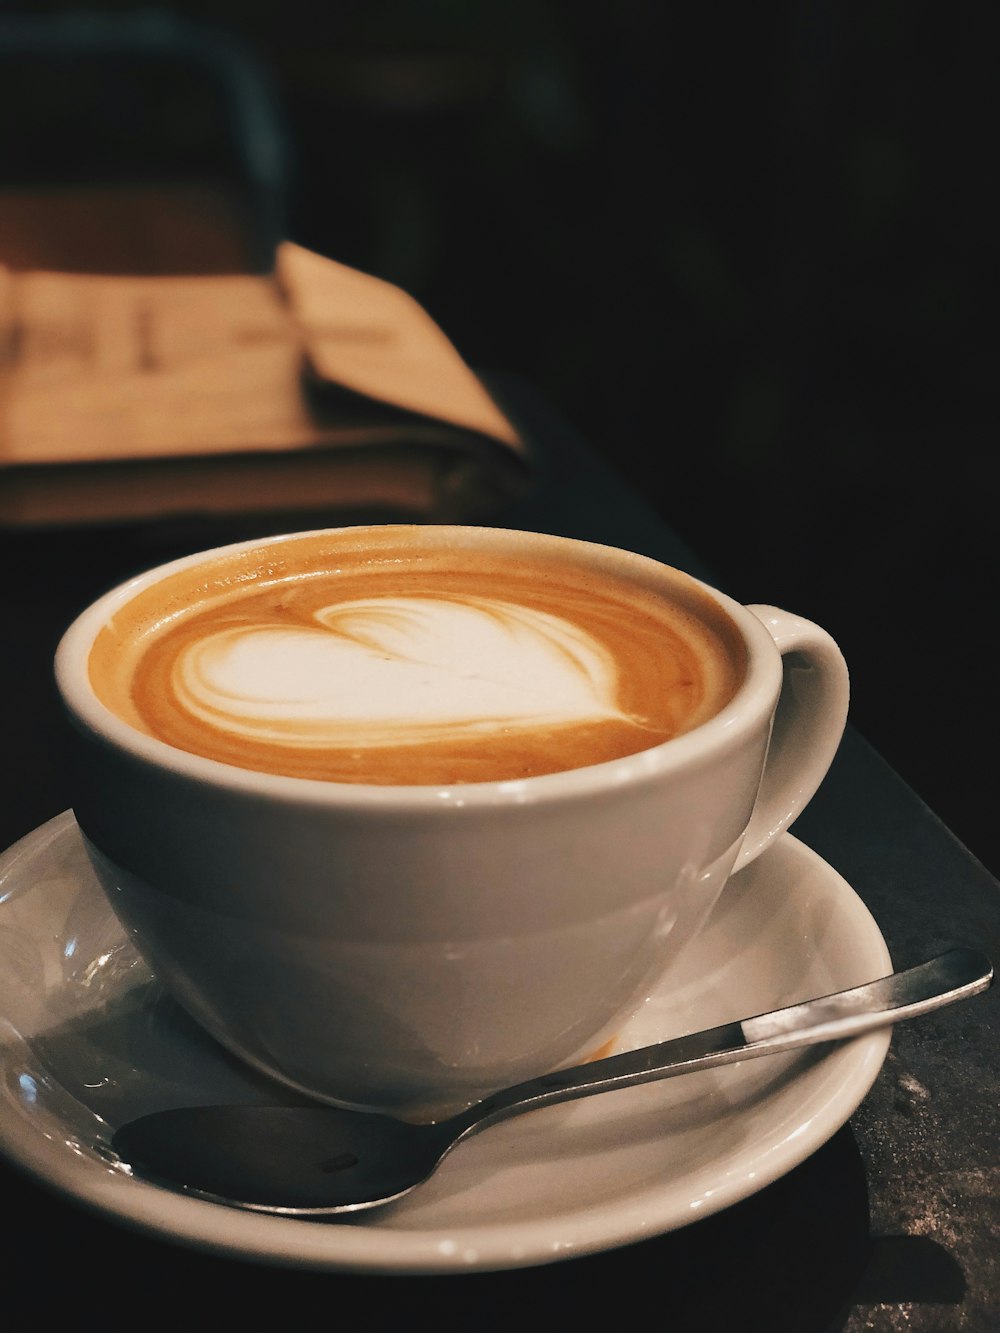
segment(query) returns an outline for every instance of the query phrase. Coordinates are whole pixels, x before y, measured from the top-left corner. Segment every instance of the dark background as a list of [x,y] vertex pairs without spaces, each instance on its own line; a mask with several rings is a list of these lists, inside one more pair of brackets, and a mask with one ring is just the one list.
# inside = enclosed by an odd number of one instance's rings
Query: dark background
[[[853,721],[993,873],[1000,873],[994,635],[998,588],[994,533],[997,490],[993,292],[997,233],[994,93],[1000,17],[995,3],[798,3],[685,6],[628,0],[554,4],[539,0],[346,0],[325,4],[192,1],[163,7],[0,4],[0,16],[149,17],[190,22],[233,41],[258,73],[271,122],[280,128],[281,228],[291,239],[404,286],[426,306],[476,368],[518,371],[625,473],[742,601],[772,601],[824,623],[840,642],[854,674]],[[58,80],[3,122],[0,171],[37,171],[40,107],[73,119],[73,97],[60,106]],[[163,89],[163,114],[204,151],[212,118],[183,80]],[[125,99],[105,110],[117,129],[122,160],[144,169],[142,125]]]

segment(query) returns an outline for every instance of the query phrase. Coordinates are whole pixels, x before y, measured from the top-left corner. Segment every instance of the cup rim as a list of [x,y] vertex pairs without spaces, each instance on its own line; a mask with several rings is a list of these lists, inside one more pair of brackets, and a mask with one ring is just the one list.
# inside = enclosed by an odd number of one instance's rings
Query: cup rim
[[[780,653],[766,625],[748,608],[717,588],[678,567],[631,550],[584,539],[511,528],[456,524],[362,524],[333,526],[251,538],[193,552],[152,567],[113,586],[85,607],[63,632],[54,655],[54,681],[72,724],[133,760],[210,787],[289,803],[349,808],[440,809],[526,804],[639,785],[679,772],[691,773],[743,744],[776,707],[782,672]],[[136,729],[103,704],[90,685],[87,668],[91,645],[113,611],[149,587],[206,559],[331,533],[370,531],[452,535],[459,540],[485,543],[527,539],[548,549],[585,550],[619,573],[655,580],[662,569],[681,577],[723,610],[736,625],[747,652],[746,674],[732,699],[716,714],[686,733],[636,753],[576,768],[522,778],[440,785],[342,783],[251,770],[188,752]]]

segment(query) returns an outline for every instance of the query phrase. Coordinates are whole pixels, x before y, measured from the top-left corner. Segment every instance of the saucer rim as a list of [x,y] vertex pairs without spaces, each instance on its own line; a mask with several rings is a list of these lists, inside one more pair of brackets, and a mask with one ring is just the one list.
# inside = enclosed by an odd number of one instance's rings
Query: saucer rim
[[[0,1155],[43,1185],[110,1220],[155,1237],[227,1257],[249,1259],[280,1266],[382,1274],[440,1274],[521,1268],[598,1253],[683,1228],[696,1217],[677,1218],[678,1207],[664,1203],[658,1216],[650,1216],[648,1190],[616,1203],[612,1210],[581,1206],[552,1219],[552,1235],[544,1240],[545,1219],[410,1230],[328,1222],[322,1224],[238,1210],[188,1196],[112,1169],[97,1176],[66,1143],[58,1144],[24,1121],[0,1120]],[[723,1189],[697,1213],[698,1220],[727,1208],[774,1183],[822,1146],[848,1121],[873,1086],[890,1048],[891,1028],[853,1039],[825,1057],[841,1061],[838,1091],[784,1148]],[[830,893],[874,967],[892,970],[888,945],[868,908],[839,872],[797,837],[785,832],[763,856],[762,862],[785,858],[806,864],[829,880]],[[65,811],[27,834],[0,856],[0,866],[21,873],[58,838],[77,825],[71,811]],[[0,1042],[0,1073],[7,1063],[6,1047]],[[669,1199],[669,1182],[662,1192]]]

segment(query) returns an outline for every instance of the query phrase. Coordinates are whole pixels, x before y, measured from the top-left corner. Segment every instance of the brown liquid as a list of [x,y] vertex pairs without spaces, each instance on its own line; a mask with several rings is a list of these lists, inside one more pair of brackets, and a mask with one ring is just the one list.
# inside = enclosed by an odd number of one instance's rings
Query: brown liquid
[[[251,770],[332,781],[394,785],[433,785],[515,779],[590,765],[650,748],[708,720],[730,701],[744,674],[744,650],[739,633],[727,616],[681,573],[657,589],[606,572],[558,548],[520,553],[516,544],[499,551],[459,547],[427,528],[388,527],[297,538],[210,560],[163,580],[135,596],[99,634],[90,656],[90,679],[99,698],[115,713],[140,730],[183,750]],[[610,653],[615,663],[617,706],[623,716],[534,727],[512,727],[421,741],[418,728],[394,745],[293,744],[236,736],[189,712],[176,686],[177,662],[189,644],[218,629],[263,621],[292,627],[311,624],[315,608],[360,597],[489,597],[544,612],[573,623]]]

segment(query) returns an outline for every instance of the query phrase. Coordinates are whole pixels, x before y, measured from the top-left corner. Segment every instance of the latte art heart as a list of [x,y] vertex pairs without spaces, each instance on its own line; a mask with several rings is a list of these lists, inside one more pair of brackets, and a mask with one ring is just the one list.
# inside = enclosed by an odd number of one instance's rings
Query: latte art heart
[[654,586],[557,548],[535,552],[501,537],[499,552],[489,530],[461,530],[457,546],[451,530],[391,525],[295,535],[258,546],[235,546],[157,580],[119,609],[94,643],[88,667],[96,695],[127,724],[181,751],[258,773],[338,783],[431,786],[517,780],[594,765],[654,748],[713,717],[730,700],[743,675],[743,647],[738,631],[685,574],[662,570]]
[[359,748],[397,745],[413,739],[445,739],[470,733],[576,724],[623,716],[615,701],[616,675],[613,657],[586,633],[562,618],[530,607],[484,597],[386,597],[354,600],[321,607],[313,614],[314,625],[240,624],[210,633],[190,644],[174,663],[174,683],[184,710],[221,730],[255,739],[312,747],[331,744]]

